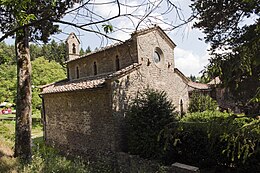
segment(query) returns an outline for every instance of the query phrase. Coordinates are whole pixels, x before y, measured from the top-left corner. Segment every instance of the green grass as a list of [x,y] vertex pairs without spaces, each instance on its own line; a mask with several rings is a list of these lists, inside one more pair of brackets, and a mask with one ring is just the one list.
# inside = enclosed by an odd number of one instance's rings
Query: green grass
[[5,118],[15,118],[16,115],[14,114],[0,114],[0,119]]
[[38,123],[34,124],[32,129],[33,145],[33,155],[31,163],[26,165],[20,162],[19,159],[12,157],[13,154],[15,130],[15,121],[0,121],[0,173],[18,173],[73,173],[91,173],[95,172],[96,173],[108,173],[113,171],[107,167],[104,167],[104,165],[94,164],[87,162],[80,158],[68,159],[60,154],[54,149],[45,145],[43,141],[42,130],[42,126]]

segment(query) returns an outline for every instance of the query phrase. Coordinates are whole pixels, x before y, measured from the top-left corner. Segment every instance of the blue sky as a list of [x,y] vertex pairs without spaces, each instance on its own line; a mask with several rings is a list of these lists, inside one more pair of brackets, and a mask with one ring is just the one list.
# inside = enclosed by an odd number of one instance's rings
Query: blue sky
[[[203,67],[208,64],[209,56],[207,50],[210,47],[198,38],[204,38],[204,36],[200,30],[196,29],[192,29],[191,24],[185,25],[170,32],[166,32],[169,36],[175,43],[177,46],[174,51],[175,55],[175,66],[179,69],[187,76],[191,74],[198,76]],[[114,41],[102,39],[98,35],[91,33],[82,31],[69,26],[61,25],[62,33],[57,35],[52,36],[51,39],[55,39],[57,41],[65,41],[67,36],[70,32],[74,32],[79,38],[81,42],[81,47],[85,50],[89,45],[92,50],[101,47],[114,43]],[[130,38],[131,31],[134,31],[134,25],[139,21],[135,19],[133,21],[130,21],[125,18],[120,18],[115,20],[111,21],[111,23],[115,28],[115,30],[122,28],[122,27],[127,28],[127,33],[119,31],[114,32],[110,36],[123,40]],[[191,11],[188,5],[192,2],[189,0],[172,0],[176,6],[180,8],[183,15],[186,18],[190,17]],[[117,6],[113,6],[101,6],[92,10],[98,13],[105,17],[107,17],[117,14]],[[174,21],[177,16],[171,15],[167,15],[163,16],[160,16],[158,20],[151,19],[153,24],[157,24],[163,28],[163,29],[168,27],[159,20],[170,21]],[[73,21],[73,16],[65,16],[65,20],[67,20],[80,23],[81,22],[85,22],[80,19],[74,19]],[[140,0],[124,0],[124,1],[132,4],[136,4],[140,2]],[[144,9],[140,9],[136,12],[141,15],[144,13]],[[11,38],[5,41],[10,44],[14,42]],[[109,0],[95,0],[95,2],[104,2]],[[159,0],[149,0],[156,3]],[[129,12],[129,9],[123,9],[121,10]],[[163,4],[160,8],[164,9]],[[176,24],[178,24],[178,20],[176,20]],[[131,26],[131,22],[135,23]],[[141,28],[147,27],[143,25]]]
[[[204,38],[204,34],[200,30],[196,29],[192,29],[192,23],[190,23],[174,30],[169,32],[165,31],[174,42],[177,46],[175,49],[175,61],[176,67],[180,69],[188,77],[190,74],[198,76],[200,75],[199,73],[208,63],[209,56],[207,50],[210,47],[198,38]],[[89,45],[93,51],[93,49],[105,46],[114,42],[110,40],[103,40],[98,36],[96,34],[84,32],[74,28],[66,26],[62,27],[62,29],[65,34],[61,34],[54,37],[60,39],[61,41],[65,40],[69,32],[74,32],[78,35],[81,42],[81,47],[85,50]],[[111,34],[110,36],[123,40],[130,38],[131,30],[134,31],[134,26],[127,20],[121,18],[116,20],[111,21],[112,25],[118,28],[122,27],[130,29],[128,33],[117,31]],[[181,11],[185,18],[189,17],[191,13],[191,10],[189,6],[191,2],[190,0],[173,0],[172,2],[181,9]],[[117,6],[101,6],[93,10],[98,13],[105,17],[111,16],[117,14]],[[174,21],[175,15],[169,16],[163,16],[159,19],[167,21]],[[168,27],[159,21],[153,20],[154,24],[157,24],[163,28],[163,29]],[[129,3],[134,4],[138,2],[138,0],[128,0]],[[73,16],[65,16],[70,20]],[[136,13],[142,14],[142,9]],[[75,22],[82,22],[79,20],[75,20]],[[149,0],[155,2],[159,0],[157,0]],[[142,29],[147,26],[141,26]],[[176,24],[180,21],[176,20]],[[102,0],[103,3],[105,0]],[[95,1],[98,2],[98,0]]]

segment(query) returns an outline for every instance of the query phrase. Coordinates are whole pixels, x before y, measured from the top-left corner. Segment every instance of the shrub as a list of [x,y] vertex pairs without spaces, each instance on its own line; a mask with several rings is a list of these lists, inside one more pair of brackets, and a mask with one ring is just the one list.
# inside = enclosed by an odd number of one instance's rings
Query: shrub
[[164,142],[163,138],[159,138],[159,135],[162,129],[168,124],[175,121],[177,114],[173,105],[167,98],[166,93],[162,91],[162,92],[155,90],[147,89],[143,92],[137,94],[136,98],[132,100],[132,103],[129,110],[127,114],[128,129],[129,133],[128,138],[129,152],[132,154],[137,154],[145,158],[149,158],[158,159],[163,157],[165,153]]
[[188,109],[189,112],[202,112],[207,110],[211,111],[215,111],[217,109],[218,105],[216,101],[212,99],[209,95],[205,95],[201,93],[195,92],[193,92],[191,97]]
[[178,128],[174,128],[169,136],[171,136],[172,152],[179,161],[184,163],[198,166],[201,168],[205,167],[226,166],[230,168],[236,168],[238,172],[243,172],[243,170],[259,170],[260,168],[259,160],[260,154],[259,148],[260,140],[260,135],[259,120],[254,119],[243,116],[232,115],[227,113],[205,111],[201,113],[200,112],[187,114],[178,124]]
[[81,159],[77,158],[70,160],[65,157],[58,154],[58,151],[50,147],[44,145],[42,140],[36,139],[39,140],[34,142],[39,142],[34,146],[33,150],[34,152],[33,156],[32,161],[30,164],[26,164],[20,163],[19,168],[19,172],[24,173],[34,173],[38,172],[51,173],[55,172],[59,173],[69,173],[73,172],[78,173],[90,173],[90,171],[88,165],[85,165]]

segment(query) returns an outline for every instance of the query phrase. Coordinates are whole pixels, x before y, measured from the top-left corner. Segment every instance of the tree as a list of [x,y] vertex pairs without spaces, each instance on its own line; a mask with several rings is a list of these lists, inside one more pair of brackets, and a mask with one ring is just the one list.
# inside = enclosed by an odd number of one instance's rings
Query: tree
[[15,51],[14,46],[9,46],[5,43],[4,42],[0,42],[0,65],[3,64],[11,64],[9,65],[15,64]]
[[64,63],[66,60],[66,44],[64,43],[59,43],[59,44],[54,40],[51,41],[51,42],[42,46],[42,52],[41,56],[42,56],[46,57],[44,58],[50,61],[55,61],[62,65],[64,65]]
[[189,78],[190,78],[191,81],[196,82],[196,76],[194,75],[193,77],[192,73]]
[[[205,34],[206,34],[205,41],[211,43],[211,51],[212,57],[208,66],[205,71],[205,75],[212,78],[219,76],[225,87],[230,88],[230,91],[240,108],[250,114],[259,113],[260,107],[259,103],[260,99],[260,57],[259,59],[260,49],[260,1],[258,0],[240,0],[228,1],[220,0],[214,1],[198,0],[194,1],[191,6],[193,10],[193,15],[197,20],[194,25],[194,27],[202,29]],[[254,18],[253,21],[249,19]]]
[[85,51],[85,53],[90,53],[91,51],[91,49],[89,45]]
[[85,54],[85,53],[82,47],[80,50],[80,56]]
[[35,44],[30,44],[29,48],[30,50],[30,55],[31,61],[32,61],[39,57],[43,56],[42,47]]
[[5,1],[0,1],[0,23],[1,25],[0,30],[4,34],[3,38],[15,34],[17,65],[17,89],[16,112],[16,126],[15,149],[14,155],[22,159],[27,162],[31,160],[31,156],[32,152],[31,147],[31,114],[32,108],[31,101],[32,97],[31,80],[31,67],[29,47],[29,41],[33,41],[40,40],[47,43],[49,35],[58,31],[58,26],[54,24],[51,20],[56,20],[60,19],[66,10],[75,1],[43,1],[37,0],[33,1],[29,0],[22,1],[10,0]]
[[170,100],[169,101],[165,92],[150,89],[146,89],[146,90],[139,94],[134,98],[127,114],[127,120],[129,137],[128,138],[129,152],[133,154],[137,154],[145,158],[162,159],[165,155],[164,156],[165,151],[164,144],[165,143],[164,138],[160,136],[161,131],[169,124],[175,121],[178,114],[175,110],[175,108]]
[[35,111],[41,107],[41,100],[39,96],[38,96],[40,92],[39,88],[40,86],[60,80],[64,79],[66,78],[66,74],[65,70],[61,65],[54,61],[50,61],[50,62],[43,57],[40,57],[33,61],[32,62],[32,83],[33,87],[32,98],[32,107],[33,111]]
[[188,109],[189,112],[195,112],[212,111],[216,111],[218,106],[217,102],[210,97],[209,95],[205,95],[201,93],[194,91],[191,96]]

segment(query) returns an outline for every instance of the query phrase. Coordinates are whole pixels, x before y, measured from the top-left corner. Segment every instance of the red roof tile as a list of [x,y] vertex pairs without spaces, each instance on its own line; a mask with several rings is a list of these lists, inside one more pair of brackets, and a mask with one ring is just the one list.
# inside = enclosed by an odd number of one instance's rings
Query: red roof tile
[[104,74],[99,74],[101,75],[87,77],[78,79],[70,80],[64,80],[54,83],[46,85],[41,87],[42,91],[41,94],[57,93],[62,92],[67,92],[79,90],[90,89],[103,87],[106,81],[110,79],[112,79],[116,77],[120,77],[123,75],[125,75],[131,72],[140,66],[142,64],[138,64],[136,63],[132,65],[115,72],[108,73]]

